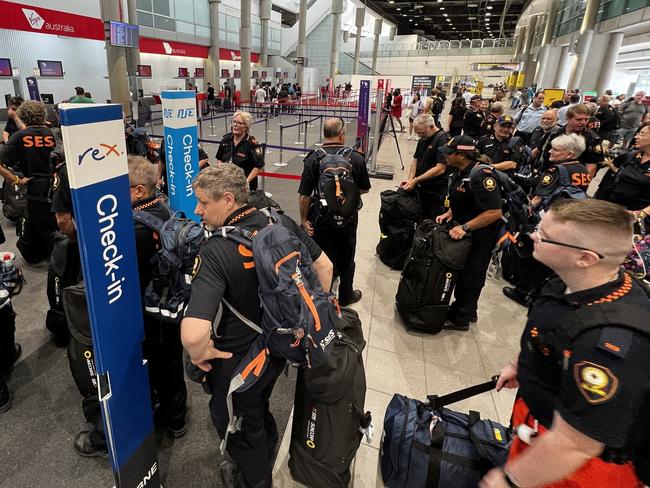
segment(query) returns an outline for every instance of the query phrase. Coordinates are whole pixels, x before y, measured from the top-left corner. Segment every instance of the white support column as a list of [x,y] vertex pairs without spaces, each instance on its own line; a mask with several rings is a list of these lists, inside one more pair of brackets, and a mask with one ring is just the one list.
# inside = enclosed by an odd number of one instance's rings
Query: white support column
[[372,75],[376,74],[376,69],[378,52],[379,40],[382,29],[383,19],[379,18],[380,19],[375,19],[374,28],[374,41],[373,46],[372,69]]
[[330,62],[330,71],[329,76],[332,81],[335,79],[336,72],[338,68],[338,59],[339,39],[341,28],[341,16],[343,12],[343,0],[332,0],[332,6],[331,10],[333,22],[332,33],[331,55]]
[[[297,81],[302,88],[304,84],[304,68],[306,53],[306,37],[307,15],[307,0],[300,0],[299,19],[298,45],[297,48]],[[266,0],[270,3],[270,0]]]
[[251,97],[250,91],[251,69],[251,0],[241,0],[240,4],[241,16],[240,39],[241,65],[241,100],[249,100]]
[[353,67],[353,75],[358,74],[358,69],[360,53],[361,38],[362,28],[364,24],[365,20],[365,7],[361,7],[356,9],[355,25],[357,28],[355,42],[355,47]]
[[603,93],[607,89],[611,88],[610,85],[614,71],[618,53],[621,47],[624,37],[624,33],[616,33],[609,34],[609,40],[603,61],[601,65],[601,68],[596,90],[599,95]]
[[218,93],[219,89],[219,85],[218,81],[220,76],[219,53],[219,5],[222,0],[209,0],[210,18],[210,45],[206,65],[205,80],[214,84],[215,91]]
[[261,66],[266,67],[268,66],[269,42],[269,22],[271,18],[271,0],[260,0],[260,10],[261,32],[261,43],[260,62]]
[[587,5],[584,14],[577,45],[572,65],[567,87],[573,88],[580,87],[585,66],[588,57],[595,26],[598,9],[600,5],[600,0],[587,0]]
[[[129,119],[132,113],[127,69],[126,48],[123,47],[111,46],[110,39],[105,42],[109,86],[111,101],[113,103],[122,103],[124,113]],[[118,2],[114,0],[100,0],[101,14],[103,21],[120,21],[120,15]]]
[[536,73],[533,80],[540,85],[547,69],[549,68],[548,63],[549,54],[551,49],[551,43],[557,15],[559,0],[552,0],[550,6],[548,15],[545,21],[546,23],[544,31],[541,49],[539,56]]

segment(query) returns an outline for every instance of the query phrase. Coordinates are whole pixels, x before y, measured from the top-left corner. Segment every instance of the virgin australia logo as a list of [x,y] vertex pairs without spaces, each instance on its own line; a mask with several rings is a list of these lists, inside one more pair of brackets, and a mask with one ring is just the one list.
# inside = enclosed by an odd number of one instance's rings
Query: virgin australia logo
[[24,14],[29,23],[31,28],[39,30],[41,29],[45,23],[44,19],[35,11],[30,9],[22,8]]

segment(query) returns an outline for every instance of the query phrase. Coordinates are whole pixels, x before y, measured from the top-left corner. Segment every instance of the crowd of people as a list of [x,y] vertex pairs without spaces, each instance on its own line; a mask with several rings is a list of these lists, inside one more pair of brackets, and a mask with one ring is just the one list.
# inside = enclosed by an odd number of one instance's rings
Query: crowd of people
[[[388,94],[383,108],[401,125],[403,105],[407,107],[409,138],[418,140],[402,189],[418,194],[423,218],[446,225],[452,239],[472,238],[470,255],[459,275],[444,330],[466,331],[480,319],[479,299],[495,255],[512,286],[503,287],[504,296],[530,308],[518,355],[501,371],[497,387],[520,387],[511,422],[518,433],[506,465],[489,472],[480,484],[484,488],[511,486],[638,487],[646,474],[650,425],[644,413],[650,400],[650,333],[637,327],[650,305],[647,289],[620,268],[632,250],[633,225],[650,226],[650,128],[643,91],[617,104],[611,93],[603,93],[596,102],[585,102],[579,90],[567,90],[563,99],[548,105],[543,91],[530,92],[506,113],[506,93],[502,85],[489,100],[463,86],[455,86],[445,131],[440,120],[446,103],[445,89],[436,86],[426,98],[416,94],[405,104],[399,87]],[[227,394],[233,372],[258,335],[246,324],[261,322],[258,275],[250,264],[253,251],[233,241],[211,237],[201,246],[193,272],[190,298],[182,319],[174,327],[144,313],[145,343],[156,427],[177,438],[186,434],[187,392],[184,379],[183,348],[205,376],[211,395],[209,408],[214,427],[223,440],[228,428]],[[342,118],[329,118],[323,124],[323,145],[306,155],[298,191],[299,222],[281,213],[281,222],[304,244],[323,290],[336,289],[340,307],[362,301],[362,292],[354,287],[356,240],[361,196],[372,188],[363,153],[346,146],[346,125]],[[26,188],[28,206],[16,248],[28,264],[47,260],[62,239],[78,257],[77,234],[62,144],[55,125],[47,122],[44,104],[12,98],[0,153],[0,174],[8,185]],[[250,133],[254,118],[249,112],[234,112],[230,132],[223,137],[213,161],[203,152],[202,169],[193,182],[197,214],[208,234],[226,225],[258,232],[268,221],[254,200],[260,197],[257,180],[264,165],[264,149]],[[229,436],[228,458],[220,467],[223,484],[235,487],[269,487],[278,432],[268,402],[286,360],[274,357],[253,387],[234,396],[235,407],[244,421],[241,429]],[[128,161],[132,208],[163,219],[171,218],[164,191],[164,174],[147,158],[130,155]],[[322,160],[332,157],[347,159],[349,182],[359,193],[348,216],[333,218],[322,192]],[[84,397],[86,428],[77,434],[72,447],[83,457],[109,457],[97,398]],[[9,293],[0,286],[2,372],[8,373],[22,352],[14,337],[15,319]],[[151,259],[157,251],[156,233],[140,222],[134,222],[142,295],[151,279]],[[541,218],[525,233],[510,235],[511,245],[502,247],[506,220],[514,218],[508,207],[515,189],[525,196],[521,210]],[[255,87],[255,102],[299,95],[300,86]],[[11,397],[4,377],[0,375],[0,413],[11,408]],[[606,169],[592,199],[586,194],[597,172]],[[71,102],[92,103],[90,95],[79,86]],[[66,330],[51,329],[61,346],[70,338]],[[567,319],[582,311],[585,325],[570,325]],[[212,325],[218,315],[218,335]]]

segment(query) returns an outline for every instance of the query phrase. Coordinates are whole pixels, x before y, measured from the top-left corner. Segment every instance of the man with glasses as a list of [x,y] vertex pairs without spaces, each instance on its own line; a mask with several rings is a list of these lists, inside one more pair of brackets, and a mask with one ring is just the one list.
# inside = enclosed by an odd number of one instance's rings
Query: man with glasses
[[[321,173],[320,162],[323,156],[316,151],[312,151],[305,157],[302,175],[298,191],[299,197],[300,220],[302,227],[308,235],[313,237],[316,242],[332,261],[335,275],[340,277],[338,292],[339,302],[343,307],[360,301],[362,297],[362,292],[353,288],[355,265],[356,238],[358,222],[358,212],[343,226],[333,226],[324,219],[318,219],[318,190]],[[327,154],[333,154],[345,147],[345,121],[341,118],[329,118],[323,123],[324,140],[322,148]],[[371,187],[364,154],[357,150],[353,150],[350,154],[349,161],[351,165],[351,176],[361,195],[367,193]]]
[[570,488],[640,487],[648,483],[648,448],[650,444],[650,419],[646,413],[650,404],[650,328],[647,321],[650,298],[643,286],[621,270],[621,265],[630,250],[633,231],[633,216],[619,205],[596,200],[563,200],[555,203],[531,237],[534,244],[533,257],[553,269],[557,276],[546,283],[540,295],[531,306],[521,340],[521,350],[501,371],[496,389],[520,387],[513,410],[512,422],[517,432],[505,467],[491,470],[480,484],[480,488],[549,486]]

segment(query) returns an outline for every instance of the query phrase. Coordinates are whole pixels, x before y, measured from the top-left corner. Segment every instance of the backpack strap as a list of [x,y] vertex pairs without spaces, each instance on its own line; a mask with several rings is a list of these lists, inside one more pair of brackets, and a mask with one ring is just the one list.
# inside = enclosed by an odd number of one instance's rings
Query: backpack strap
[[154,231],[160,234],[166,221],[148,212],[141,210],[133,210],[133,219],[137,222],[142,224]]
[[243,315],[231,304],[224,298],[222,297],[214,320],[212,324],[212,331],[215,337],[219,339],[218,331],[218,327],[220,322],[223,315],[223,304],[242,322],[253,330],[259,334],[262,334],[262,328],[249,319]]
[[555,165],[554,165],[557,169],[559,177],[559,184],[563,187],[572,186],[571,183],[568,172],[565,166],[561,164],[557,164]]

